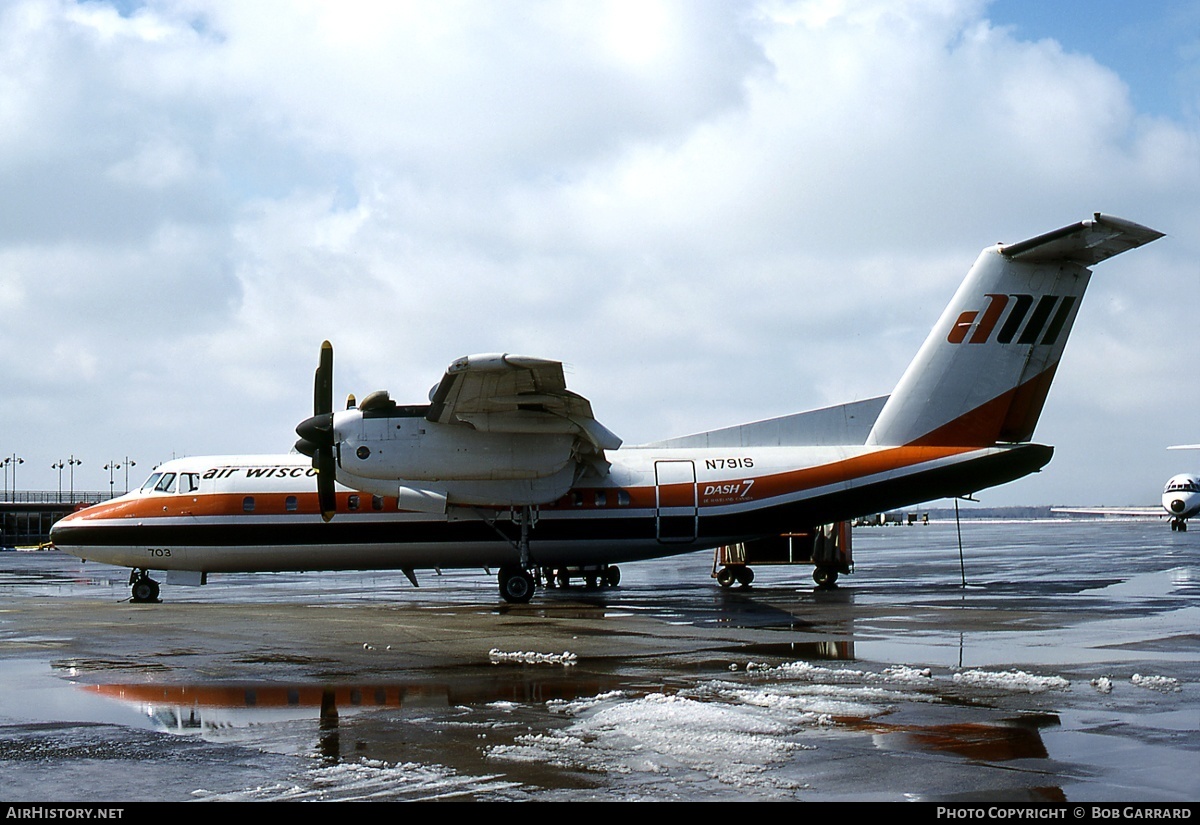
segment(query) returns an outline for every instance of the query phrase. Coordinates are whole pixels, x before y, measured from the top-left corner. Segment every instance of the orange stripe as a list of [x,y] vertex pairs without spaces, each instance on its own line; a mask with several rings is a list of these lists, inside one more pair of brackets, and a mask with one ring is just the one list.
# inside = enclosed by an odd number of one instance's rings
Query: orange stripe
[[[978,448],[965,446],[904,446],[884,449],[840,461],[761,476],[750,476],[754,482],[747,495],[720,494],[703,496],[705,486],[741,482],[745,477],[698,482],[700,505],[710,507],[733,503],[753,502],[818,488],[847,483],[860,478],[896,471],[972,451]],[[99,504],[68,517],[73,520],[240,516],[314,515],[320,512],[317,494],[313,493],[223,493],[177,496],[157,495]],[[613,488],[578,488],[543,509],[557,511],[609,509],[652,509],[657,506],[656,487],[622,488],[630,497],[629,505],[619,505]],[[382,510],[372,510],[370,494],[338,493],[338,514],[398,512],[396,498],[385,498]],[[357,511],[349,511],[349,495],[359,495],[362,503]],[[680,504],[692,505],[692,488],[689,483]],[[607,492],[604,505],[596,505],[594,493],[599,489]],[[255,499],[254,511],[245,511],[242,504],[247,497]],[[288,510],[285,503],[291,496],[297,499],[296,510]],[[581,505],[575,505],[575,492],[581,493]],[[668,485],[673,489],[685,485]]]
[[1031,438],[1054,377],[1057,363],[1041,374],[962,415],[912,442],[911,446],[937,446],[960,445],[976,448],[991,446],[999,442],[1025,442]]
[[[274,493],[266,492],[189,494],[181,496],[163,495],[151,495],[128,501],[104,502],[67,517],[76,520],[107,519],[156,518],[162,517],[300,514],[320,514],[320,508],[316,491],[309,493]],[[380,511],[373,508],[371,494],[347,492],[338,494],[338,513],[358,512],[362,513],[396,511],[398,506],[396,497],[385,497]],[[350,511],[349,499],[353,494],[360,498],[359,509]],[[243,509],[246,498],[254,499],[254,508],[251,512]],[[296,498],[296,510],[287,510],[288,498]]]

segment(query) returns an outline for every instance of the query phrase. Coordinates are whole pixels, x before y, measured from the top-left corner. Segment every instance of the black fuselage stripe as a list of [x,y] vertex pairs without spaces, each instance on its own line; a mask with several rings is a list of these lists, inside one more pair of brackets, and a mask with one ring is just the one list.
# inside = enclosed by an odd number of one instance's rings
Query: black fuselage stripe
[[[155,524],[152,519],[135,525],[91,525],[71,522],[55,525],[55,542],[63,546],[184,546],[207,547],[234,546],[336,546],[416,544],[462,544],[516,541],[519,527],[506,519],[491,525],[481,520],[459,521],[359,518],[343,513],[328,523],[292,520],[240,522],[235,515],[223,523],[210,522]],[[1026,446],[913,474],[807,498],[738,511],[707,515],[701,507],[695,543],[701,545],[724,538],[774,535],[946,497],[962,495],[1019,478],[1045,465],[1053,450],[1040,444]],[[582,513],[566,518],[540,518],[531,534],[531,540],[551,542],[645,540],[656,537],[659,524],[652,510],[627,517],[590,517]]]

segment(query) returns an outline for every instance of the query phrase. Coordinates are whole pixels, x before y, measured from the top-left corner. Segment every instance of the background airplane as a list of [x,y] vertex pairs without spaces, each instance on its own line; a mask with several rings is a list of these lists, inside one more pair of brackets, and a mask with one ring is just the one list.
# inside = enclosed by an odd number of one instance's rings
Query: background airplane
[[[314,414],[298,426],[298,454],[181,459],[163,464],[139,491],[73,514],[53,526],[53,544],[82,558],[131,567],[134,600],[155,601],[159,591],[150,569],[196,584],[212,571],[403,569],[415,583],[416,568],[496,567],[502,598],[519,603],[531,599],[539,569],[585,569],[616,583],[616,563],[813,533],[818,526],[944,497],[966,495],[1034,473],[1050,460],[1053,448],[1030,442],[1094,264],[1163,236],[1147,227],[1097,213],[1093,218],[1014,244],[985,247],[891,395],[632,447],[595,420],[590,401],[567,389],[560,362],[507,354],[474,355],[454,361],[424,404],[396,404],[385,391],[333,411],[333,349],[325,342],[314,379]],[[828,582],[837,569],[817,570]]]
[[[1188,519],[1200,513],[1200,474],[1185,473],[1172,476],[1165,484],[1161,498],[1161,507],[1137,506],[1132,507],[1052,508],[1054,512],[1081,514],[1142,516],[1154,515],[1171,517],[1170,523],[1172,531],[1186,532]],[[1176,445],[1166,448],[1173,450],[1191,450],[1200,449],[1200,443],[1189,445]]]

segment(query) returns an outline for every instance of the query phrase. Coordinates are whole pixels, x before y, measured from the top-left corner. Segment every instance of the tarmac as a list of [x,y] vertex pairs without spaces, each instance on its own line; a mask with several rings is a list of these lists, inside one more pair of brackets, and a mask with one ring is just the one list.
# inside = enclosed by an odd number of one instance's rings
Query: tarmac
[[0,800],[67,802],[232,800],[721,801],[1130,802],[1185,803],[1200,800],[1200,530],[1174,534],[1163,520],[1055,520],[866,528],[854,531],[855,572],[827,591],[814,587],[808,566],[760,567],[751,586],[718,587],[707,551],[623,566],[620,587],[541,589],[529,605],[508,605],[498,597],[494,571],[418,571],[418,590],[399,572],[213,575],[205,588],[163,586],[160,604],[130,604],[126,571],[49,552],[0,553]]

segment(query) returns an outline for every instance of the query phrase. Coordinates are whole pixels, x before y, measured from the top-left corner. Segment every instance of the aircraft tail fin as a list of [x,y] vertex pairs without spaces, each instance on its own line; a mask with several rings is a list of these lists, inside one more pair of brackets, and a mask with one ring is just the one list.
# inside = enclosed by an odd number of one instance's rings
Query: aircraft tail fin
[[998,244],[983,251],[891,395],[875,423],[866,443],[882,445],[976,446],[1030,441],[1091,274],[1089,266],[1152,241],[1164,234],[1135,223],[1096,213],[1093,218],[1014,244]]

